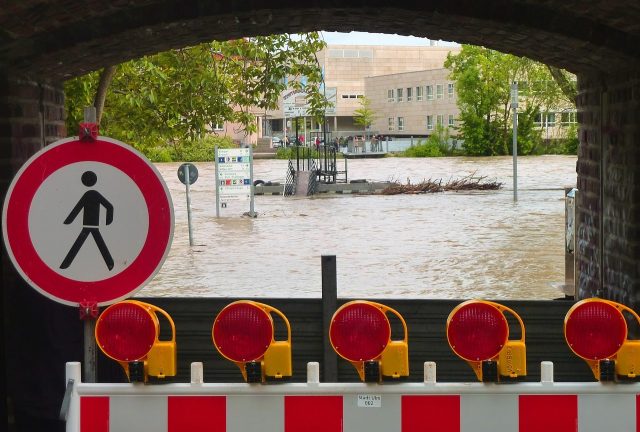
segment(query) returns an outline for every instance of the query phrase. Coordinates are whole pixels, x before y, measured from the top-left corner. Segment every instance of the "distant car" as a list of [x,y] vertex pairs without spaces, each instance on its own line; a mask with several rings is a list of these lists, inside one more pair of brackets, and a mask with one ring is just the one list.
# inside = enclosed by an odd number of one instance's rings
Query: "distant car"
[[283,147],[283,143],[281,139],[278,137],[274,137],[276,136],[272,137],[272,147],[275,148]]

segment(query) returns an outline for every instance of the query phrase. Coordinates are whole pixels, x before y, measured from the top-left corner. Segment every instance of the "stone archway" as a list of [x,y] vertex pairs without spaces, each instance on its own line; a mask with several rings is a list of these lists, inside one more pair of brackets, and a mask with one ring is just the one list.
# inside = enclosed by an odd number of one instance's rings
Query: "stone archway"
[[[465,0],[397,1],[392,4],[380,1],[303,2],[266,0],[261,2],[217,2],[201,0],[50,0],[6,1],[0,11],[0,182],[3,195],[14,172],[33,152],[65,134],[62,81],[111,64],[148,54],[214,39],[223,40],[251,35],[319,30],[344,31],[355,30],[405,34],[482,45],[498,50],[528,57],[570,70],[579,76],[578,103],[581,141],[577,169],[580,194],[577,219],[580,260],[578,264],[580,296],[602,295],[636,307],[640,304],[640,73],[640,11],[635,0],[596,0],[588,3],[577,1],[495,0],[480,2]],[[47,319],[62,315],[75,317],[76,311],[63,311],[45,304],[36,296],[13,296],[21,282],[9,264],[3,259],[3,300],[13,302],[2,310],[15,309],[15,301],[33,303],[36,312],[24,319],[40,330],[49,326]],[[12,326],[7,333],[18,334]],[[46,369],[34,377],[46,375]]]

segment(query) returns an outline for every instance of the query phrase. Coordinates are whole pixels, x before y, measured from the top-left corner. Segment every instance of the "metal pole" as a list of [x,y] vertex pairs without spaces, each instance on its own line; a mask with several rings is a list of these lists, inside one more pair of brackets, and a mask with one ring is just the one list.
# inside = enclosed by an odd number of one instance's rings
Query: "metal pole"
[[95,330],[96,320],[88,314],[84,321],[84,377],[84,381],[90,383],[95,383],[97,380],[97,348],[95,338]]
[[220,191],[219,166],[218,155],[218,147],[216,144],[214,153],[215,153],[215,173],[216,195],[216,217],[219,218],[220,216],[220,197],[219,199]]
[[[95,331],[96,319],[91,315],[89,307],[85,311],[84,327],[84,362],[85,382],[92,383],[97,382],[97,347],[95,337]],[[84,107],[83,117],[85,123],[96,123],[96,109],[93,105],[88,107]]]
[[185,166],[185,175],[186,197],[187,209],[188,223],[188,227],[189,241],[190,247],[194,245],[193,239],[192,224],[191,199],[190,198],[190,171],[189,166],[187,163]]
[[253,151],[252,146],[249,146],[249,151],[250,173],[250,207],[249,216],[253,218],[257,216],[256,215],[254,209],[254,196],[253,173]]
[[513,82],[511,86],[512,105],[513,113],[513,199],[515,203],[518,199],[517,182],[517,136],[518,120],[517,116],[518,100],[518,86],[517,82]]
[[331,319],[336,309],[337,303],[337,286],[336,259],[336,255],[321,255],[322,279],[322,294],[324,350],[323,357],[324,382],[337,382],[337,356],[330,344],[329,334],[329,330]]
[[96,109],[93,105],[88,107],[84,107],[83,114],[85,124],[86,123],[95,123],[97,122],[97,118]]

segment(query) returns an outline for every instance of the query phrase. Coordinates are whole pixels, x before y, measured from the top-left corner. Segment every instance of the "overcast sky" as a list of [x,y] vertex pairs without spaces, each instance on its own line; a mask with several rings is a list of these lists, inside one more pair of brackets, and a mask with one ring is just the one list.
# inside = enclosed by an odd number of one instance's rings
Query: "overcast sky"
[[[420,38],[412,36],[402,36],[394,34],[387,34],[358,32],[342,33],[334,32],[321,32],[324,39],[328,44],[371,45],[381,45],[428,46],[431,40],[424,38]],[[438,41],[438,45],[444,45],[449,46],[458,44],[448,42]]]

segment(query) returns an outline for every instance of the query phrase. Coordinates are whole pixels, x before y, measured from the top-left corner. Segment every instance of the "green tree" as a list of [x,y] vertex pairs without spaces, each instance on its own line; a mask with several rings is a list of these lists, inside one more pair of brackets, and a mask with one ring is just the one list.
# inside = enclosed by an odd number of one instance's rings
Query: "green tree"
[[553,78],[545,65],[526,58],[501,53],[482,47],[464,45],[458,55],[448,55],[445,66],[451,70],[451,78],[456,82],[461,136],[464,140],[463,148],[470,155],[501,155],[510,154],[512,150],[512,115],[510,91],[511,83],[515,81],[520,82],[519,93],[521,100],[518,133],[519,139],[518,152],[522,154],[531,154],[541,141],[540,132],[535,126],[535,119],[541,111],[571,104]]
[[375,111],[371,109],[371,100],[365,96],[360,99],[360,107],[355,110],[353,115],[355,124],[363,126],[367,130],[368,130],[377,117]]
[[327,101],[319,91],[322,75],[315,54],[326,45],[315,32],[294,37],[287,35],[264,36],[225,42],[211,42],[192,47],[164,52],[118,65],[110,83],[104,77],[108,69],[68,81],[65,86],[69,131],[75,130],[82,117],[82,107],[99,103],[99,89],[105,88],[104,114],[100,123],[102,133],[128,142],[141,149],[169,147],[178,159],[182,157],[184,147],[204,137],[217,124],[228,122],[238,123],[247,134],[257,129],[253,110],[277,109],[279,94],[288,87],[305,91],[311,114],[320,117],[324,112]]

